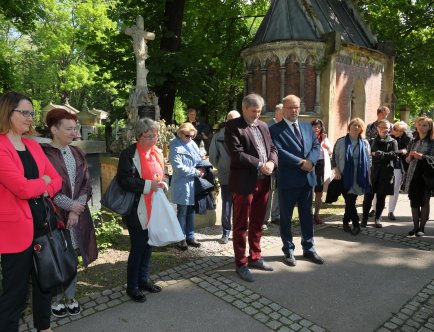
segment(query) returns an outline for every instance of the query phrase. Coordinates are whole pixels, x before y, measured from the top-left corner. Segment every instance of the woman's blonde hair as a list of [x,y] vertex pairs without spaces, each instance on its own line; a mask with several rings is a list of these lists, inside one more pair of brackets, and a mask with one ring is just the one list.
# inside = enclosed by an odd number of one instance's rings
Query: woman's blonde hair
[[366,129],[365,123],[361,118],[357,117],[355,118],[353,118],[349,123],[347,129],[349,131],[351,126],[354,124],[360,125],[361,131],[359,135],[360,137],[364,137],[365,133],[365,129]]
[[180,133],[187,132],[194,132],[193,137],[193,138],[196,137],[197,133],[197,131],[195,127],[191,123],[187,122],[182,124],[178,127],[177,134],[179,138]]

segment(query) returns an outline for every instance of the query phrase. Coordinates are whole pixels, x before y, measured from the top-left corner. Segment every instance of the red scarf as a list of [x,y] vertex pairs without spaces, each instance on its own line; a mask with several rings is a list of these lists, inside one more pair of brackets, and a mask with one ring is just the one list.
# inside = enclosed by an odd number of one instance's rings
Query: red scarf
[[[140,144],[137,144],[137,149],[139,154],[141,167],[141,171],[142,179],[151,181],[153,180],[162,181],[164,176],[164,160],[162,155],[160,151],[154,146],[146,152]],[[144,195],[145,204],[146,204],[148,219],[148,223],[150,218],[152,206],[152,196],[154,191],[151,189],[149,193]]]

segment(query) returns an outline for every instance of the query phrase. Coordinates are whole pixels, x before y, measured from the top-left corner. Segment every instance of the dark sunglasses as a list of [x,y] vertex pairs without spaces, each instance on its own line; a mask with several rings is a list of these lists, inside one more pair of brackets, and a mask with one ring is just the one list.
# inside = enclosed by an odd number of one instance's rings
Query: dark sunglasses
[[183,133],[183,135],[187,138],[191,138],[194,136],[192,135]]

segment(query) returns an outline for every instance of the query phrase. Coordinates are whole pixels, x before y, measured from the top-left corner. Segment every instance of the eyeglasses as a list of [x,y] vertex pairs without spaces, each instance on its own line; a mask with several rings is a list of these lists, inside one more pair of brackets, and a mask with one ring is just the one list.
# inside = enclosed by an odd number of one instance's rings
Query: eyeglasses
[[31,117],[33,120],[36,116],[35,112],[33,112],[26,110],[21,110],[15,109],[11,111],[16,112],[18,112],[22,114],[25,118],[27,118]]
[[291,110],[296,110],[301,108],[298,106],[291,106],[289,107],[283,106],[283,108]]
[[183,133],[183,135],[187,138],[191,138],[194,136],[192,135]]
[[146,136],[142,135],[142,139],[143,138],[147,140],[153,140],[158,139],[159,135],[157,134],[153,135],[150,135]]

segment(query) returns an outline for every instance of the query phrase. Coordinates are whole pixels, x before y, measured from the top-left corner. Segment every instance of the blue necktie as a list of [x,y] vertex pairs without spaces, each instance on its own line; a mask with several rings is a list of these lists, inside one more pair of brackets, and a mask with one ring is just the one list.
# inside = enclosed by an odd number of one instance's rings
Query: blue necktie
[[295,122],[292,124],[294,131],[295,135],[300,143],[301,143],[302,146],[303,144],[303,140],[300,132],[296,123]]

